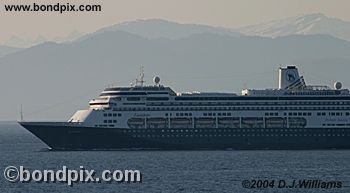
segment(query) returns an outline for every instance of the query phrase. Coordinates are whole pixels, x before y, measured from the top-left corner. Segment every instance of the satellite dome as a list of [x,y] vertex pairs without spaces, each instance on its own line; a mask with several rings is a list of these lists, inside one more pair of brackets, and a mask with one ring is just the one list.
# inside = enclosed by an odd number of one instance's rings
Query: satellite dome
[[156,76],[153,78],[153,82],[158,85],[160,82],[160,77]]
[[334,83],[334,87],[336,90],[340,90],[342,87],[342,83],[340,82],[336,82]]

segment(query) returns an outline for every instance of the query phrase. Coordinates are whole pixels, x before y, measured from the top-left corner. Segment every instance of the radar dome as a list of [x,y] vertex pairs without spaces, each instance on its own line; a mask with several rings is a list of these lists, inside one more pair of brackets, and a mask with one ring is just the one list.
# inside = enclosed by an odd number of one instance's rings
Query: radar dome
[[156,76],[153,78],[153,82],[158,85],[160,82],[160,77]]
[[334,84],[334,88],[338,90],[342,88],[342,83],[340,82],[335,82]]

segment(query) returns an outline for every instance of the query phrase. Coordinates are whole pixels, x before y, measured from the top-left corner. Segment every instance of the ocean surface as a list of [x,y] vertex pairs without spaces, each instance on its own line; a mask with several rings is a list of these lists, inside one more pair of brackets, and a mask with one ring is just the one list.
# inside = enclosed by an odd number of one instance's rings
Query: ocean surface
[[[235,193],[246,192],[310,192],[314,193],[323,192],[342,192],[346,193],[350,192],[350,151],[342,150],[312,151],[239,151],[234,150],[218,151],[69,151],[65,152],[59,151],[49,151],[45,145],[31,134],[17,124],[10,122],[1,122],[0,127],[0,193],[33,193],[80,192],[96,192],[100,193],[119,192],[200,192],[218,193],[231,192]],[[142,183],[134,183],[105,182],[97,183],[75,183],[71,186],[61,182],[40,182],[14,183],[6,181],[3,173],[7,166],[23,166],[30,170],[43,170],[47,169],[58,170],[65,166],[69,169],[79,170],[80,165],[89,170],[96,170],[98,175],[104,170],[123,170],[127,169],[140,170],[142,174]],[[276,186],[267,188],[244,188],[241,183],[245,180],[267,180],[276,183],[282,180],[289,182],[296,180],[319,180],[323,182],[334,181],[341,181],[342,188],[323,189],[319,188],[280,188]]]

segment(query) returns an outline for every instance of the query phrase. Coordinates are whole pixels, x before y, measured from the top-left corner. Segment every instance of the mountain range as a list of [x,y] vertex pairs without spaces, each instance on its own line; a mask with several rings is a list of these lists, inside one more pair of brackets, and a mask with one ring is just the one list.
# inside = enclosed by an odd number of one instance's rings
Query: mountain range
[[2,56],[6,56],[5,55],[13,53],[22,49],[18,48],[12,47],[1,45],[0,46],[0,59]]
[[[3,44],[12,47],[23,48],[27,48],[50,41],[50,40],[42,35],[39,35],[33,39],[29,38],[24,38],[16,36],[11,36],[9,39],[2,43]],[[84,35],[83,34],[77,31],[72,31],[66,36],[61,36],[55,37],[51,40],[59,43],[60,43],[72,41],[77,39]]]
[[341,81],[345,87],[349,87],[350,78],[348,74],[350,61],[350,42],[330,35],[291,35],[280,37],[268,37],[246,36],[222,29],[215,30],[204,26],[198,27],[205,30],[193,30],[197,25],[169,24],[164,21],[138,21],[131,25],[150,23],[155,27],[155,22],[167,26],[177,26],[182,33],[171,33],[161,36],[151,36],[150,28],[143,33],[141,26],[138,30],[131,31],[114,26],[109,29],[103,29],[74,41],[62,43],[48,42],[7,54],[0,58],[0,86],[2,93],[1,97],[4,102],[0,111],[0,120],[12,120],[18,117],[20,104],[23,104],[25,118],[32,120],[48,120],[67,119],[77,109],[86,108],[90,99],[96,96],[108,85],[126,86],[136,78],[140,66],[144,66],[147,84],[152,84],[151,78],[156,75],[161,76],[161,84],[168,85],[177,91],[214,91],[239,92],[243,87],[254,88],[275,88],[277,84],[277,73],[278,67],[288,65],[298,65],[305,78],[306,84],[322,84],[331,85],[336,81]]
[[185,38],[194,34],[205,33],[209,33],[222,35],[237,36],[242,35],[234,30],[220,27],[214,27],[206,25],[192,24],[182,24],[161,19],[149,19],[147,20],[139,20],[121,23],[110,26],[100,29],[93,33],[88,35],[81,38],[82,39],[101,33],[115,31],[121,31],[147,38],[163,38],[176,39]]
[[[182,24],[161,19],[138,20],[125,22],[102,28],[90,34],[83,34],[77,31],[73,31],[65,37],[57,37],[51,40],[60,43],[83,40],[100,33],[111,31],[123,31],[143,37],[148,38],[161,38],[178,39],[201,33],[207,33],[232,36],[248,36],[271,37],[273,38],[291,35],[329,35],[338,38],[350,41],[350,22],[328,17],[320,13],[313,13],[315,14],[310,14],[267,22],[255,25],[246,26],[234,29],[195,24]],[[40,35],[33,40],[23,39],[19,37],[13,36],[3,44],[13,48],[17,47],[22,48],[33,46],[50,41]],[[8,52],[0,50],[0,57],[12,52]]]

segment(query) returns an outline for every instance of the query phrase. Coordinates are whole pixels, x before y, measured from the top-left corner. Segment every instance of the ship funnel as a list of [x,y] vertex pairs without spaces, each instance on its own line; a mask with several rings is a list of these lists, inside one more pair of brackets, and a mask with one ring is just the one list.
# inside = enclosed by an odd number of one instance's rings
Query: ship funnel
[[282,66],[279,70],[279,84],[278,88],[281,89],[298,89],[302,88],[306,86],[304,80],[302,76],[300,78],[298,70],[296,66],[289,66],[282,68]]

